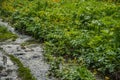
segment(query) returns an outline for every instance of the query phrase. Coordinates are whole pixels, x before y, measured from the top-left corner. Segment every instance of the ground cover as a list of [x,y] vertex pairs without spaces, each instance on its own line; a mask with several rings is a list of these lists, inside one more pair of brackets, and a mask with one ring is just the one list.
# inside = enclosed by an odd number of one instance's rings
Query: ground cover
[[[43,0],[39,1],[35,0],[25,0],[24,2],[19,0],[6,0],[1,3],[2,8],[1,9],[1,15],[3,15],[3,18],[8,18],[8,19],[15,28],[22,33],[30,35],[39,40],[39,41],[44,43],[45,47],[45,53],[46,58],[49,62],[51,65],[51,69],[50,71],[58,74],[54,74],[50,73],[49,75],[53,75],[64,80],[94,80],[93,74],[87,69],[91,69],[94,74],[100,73],[103,74],[104,78],[107,79],[116,79],[116,80],[120,79],[119,71],[120,69],[120,30],[119,32],[120,26],[120,10],[119,1],[117,2],[108,2],[104,0],[65,0]],[[83,75],[80,73],[84,73]]]
[[14,40],[18,37],[14,34],[13,34],[6,29],[5,27],[1,26],[0,27],[0,42],[3,41],[10,39]]

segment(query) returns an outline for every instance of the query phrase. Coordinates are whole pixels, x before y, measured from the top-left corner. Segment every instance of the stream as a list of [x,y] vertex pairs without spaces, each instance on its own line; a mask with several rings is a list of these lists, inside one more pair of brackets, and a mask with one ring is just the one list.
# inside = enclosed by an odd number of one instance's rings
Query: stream
[[[3,23],[1,18],[0,21],[0,25],[3,26],[7,27],[8,30],[14,34],[18,35],[18,37],[15,41],[9,40],[2,42],[0,42],[0,80],[20,80],[20,79],[17,75],[17,65],[16,67],[10,59],[8,59],[10,58],[3,53],[11,54],[18,58],[23,64],[24,66],[28,67],[31,71],[31,72],[35,77],[38,80],[52,80],[54,79],[49,79],[46,75],[47,72],[49,68],[49,66],[44,60],[43,52],[44,52],[42,48],[41,44],[35,43],[33,43],[22,46],[22,44],[28,41],[33,40],[35,40],[31,37],[26,35],[20,34],[14,30],[15,29],[11,27],[8,23],[4,22]],[[8,70],[8,73],[11,69],[11,73],[9,75],[7,72]],[[2,68],[6,68],[5,69],[1,69],[1,67],[2,65]],[[6,61],[4,61],[4,59],[5,57]]]

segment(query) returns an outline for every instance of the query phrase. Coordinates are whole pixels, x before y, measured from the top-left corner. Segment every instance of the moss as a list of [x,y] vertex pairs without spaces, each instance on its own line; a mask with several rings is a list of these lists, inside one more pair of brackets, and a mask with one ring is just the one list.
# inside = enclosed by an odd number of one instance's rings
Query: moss
[[36,80],[34,76],[32,75],[30,70],[28,69],[30,68],[24,67],[24,66],[19,59],[13,56],[14,55],[9,55],[10,59],[18,66],[18,73],[19,77],[23,80]]
[[6,40],[10,39],[15,40],[17,37],[17,35],[13,34],[6,29],[5,27],[1,26],[0,27],[0,42]]

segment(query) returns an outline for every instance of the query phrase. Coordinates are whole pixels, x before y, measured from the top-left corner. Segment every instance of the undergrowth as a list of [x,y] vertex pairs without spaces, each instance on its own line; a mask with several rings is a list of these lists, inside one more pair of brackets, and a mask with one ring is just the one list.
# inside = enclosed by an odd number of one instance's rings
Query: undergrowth
[[[100,73],[105,77],[109,77],[108,79],[120,80],[120,73],[119,75],[120,70],[120,30],[120,11],[119,0],[65,0],[27,0],[23,1],[17,0],[6,0],[1,3],[2,8],[1,13],[1,14],[3,18],[9,18],[9,20],[16,30],[20,31],[22,33],[30,35],[39,40],[39,41],[44,43],[45,47],[45,55],[51,66],[51,72],[54,73],[60,70],[61,69],[60,73],[57,73],[60,75],[53,75],[60,78],[62,75],[62,77],[67,76],[65,79],[71,80],[75,80],[76,78],[80,79],[80,76],[75,76],[78,75],[80,71],[76,71],[80,66],[80,69],[82,65],[87,68],[91,70],[96,70],[92,72],[94,73]],[[63,69],[62,70],[61,68],[57,66],[60,65],[62,61],[58,58],[62,58],[64,66],[66,64],[74,62],[75,64],[79,64],[76,69],[73,67],[67,66],[69,72],[65,73]],[[73,68],[76,72],[75,73],[71,73],[71,72]],[[69,76],[75,77],[75,79],[70,78]],[[86,77],[83,76],[83,80],[86,80]],[[56,67],[54,68],[52,70],[52,67]],[[90,78],[90,76],[92,75],[88,74]],[[83,73],[86,74],[87,72]]]

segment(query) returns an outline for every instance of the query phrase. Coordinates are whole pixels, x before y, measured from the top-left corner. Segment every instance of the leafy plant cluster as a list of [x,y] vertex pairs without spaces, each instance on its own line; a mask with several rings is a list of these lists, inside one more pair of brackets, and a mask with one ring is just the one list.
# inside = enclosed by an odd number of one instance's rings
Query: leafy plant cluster
[[[61,59],[58,63],[54,59],[61,57],[64,59],[64,64],[70,63],[72,61],[76,63],[77,64],[81,64],[87,67],[88,68],[97,70],[97,72],[101,72],[104,76],[109,75],[109,77],[116,79],[116,80],[120,78],[118,73],[120,72],[120,41],[120,22],[119,24],[120,18],[120,6],[113,3],[108,3],[97,0],[44,0],[39,1],[35,0],[26,0],[23,2],[16,0],[17,1],[8,0],[3,2],[4,5],[2,7],[5,11],[9,12],[11,17],[8,17],[11,19],[11,23],[13,24],[16,29],[22,33],[30,35],[39,40],[45,44],[45,50],[46,54],[45,55],[50,62],[51,66],[55,67],[61,63]],[[64,73],[64,69],[60,72],[60,67],[53,69],[51,67],[51,70],[56,72],[57,70],[61,73],[57,76],[59,76],[63,74],[68,75],[65,79],[70,80],[76,80],[81,77],[81,73],[77,77],[77,75],[81,71],[76,71],[73,66],[72,68],[68,65],[69,69],[67,70],[71,71],[74,69],[76,72],[72,73],[70,72]],[[69,76],[75,76],[76,76],[75,79],[71,79]],[[91,80],[89,79],[84,79],[85,77],[82,79],[85,80]],[[6,5],[4,4],[10,2],[9,1],[11,2],[5,6]],[[51,65],[54,63],[56,65]],[[80,69],[82,69],[81,66]],[[87,74],[86,71],[85,74]]]

